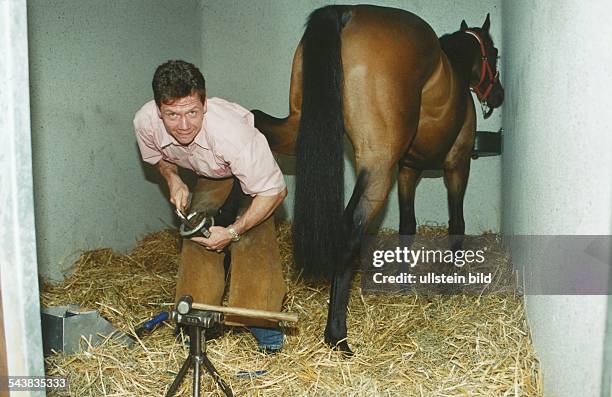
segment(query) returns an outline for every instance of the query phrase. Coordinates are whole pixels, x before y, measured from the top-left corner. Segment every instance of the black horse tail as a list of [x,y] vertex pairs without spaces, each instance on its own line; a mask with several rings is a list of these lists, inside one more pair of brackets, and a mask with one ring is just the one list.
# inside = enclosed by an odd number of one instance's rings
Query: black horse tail
[[344,124],[342,100],[343,76],[341,54],[341,32],[350,15],[346,8],[341,6],[328,6],[315,10],[309,17],[302,40],[303,54],[302,110],[296,146],[296,184],[293,227],[294,258],[297,266],[306,278],[328,278],[333,272],[338,258],[344,247],[342,214],[344,205],[344,170],[343,147]]

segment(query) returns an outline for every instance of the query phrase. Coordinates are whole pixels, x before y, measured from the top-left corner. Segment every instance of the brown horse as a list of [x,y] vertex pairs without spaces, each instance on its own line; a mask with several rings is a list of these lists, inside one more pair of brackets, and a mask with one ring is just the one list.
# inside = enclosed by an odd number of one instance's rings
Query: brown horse
[[[296,156],[296,185],[293,235],[295,260],[307,275],[333,274],[325,337],[327,343],[347,354],[351,353],[347,342],[346,315],[350,284],[354,273],[353,262],[366,227],[383,206],[391,188],[395,167],[399,167],[400,235],[414,235],[417,229],[414,208],[415,188],[423,169],[443,169],[448,193],[450,235],[464,236],[463,200],[468,178],[476,125],[475,111],[469,88],[476,93],[481,103],[489,107],[486,116],[503,103],[503,90],[496,71],[497,51],[489,34],[489,15],[482,27],[469,29],[464,20],[458,32],[438,38],[430,26],[418,16],[403,10],[373,6],[354,6],[329,6],[316,10],[311,14],[293,60],[290,95],[290,114],[284,119],[275,118],[255,110],[255,124],[267,137],[273,151]],[[348,204],[344,210],[343,155],[343,133],[348,135],[354,149],[358,179]],[[460,238],[450,242],[454,249],[460,248]]]

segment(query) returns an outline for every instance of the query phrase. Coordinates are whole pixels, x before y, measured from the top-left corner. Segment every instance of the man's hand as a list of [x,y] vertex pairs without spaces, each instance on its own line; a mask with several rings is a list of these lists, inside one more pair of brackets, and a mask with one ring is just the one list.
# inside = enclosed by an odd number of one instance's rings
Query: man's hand
[[177,177],[172,179],[172,181],[169,185],[170,202],[175,205],[178,210],[184,213],[185,210],[188,204],[189,190],[181,178],[177,176]]
[[160,173],[166,181],[168,185],[171,203],[180,211],[184,212],[188,204],[189,190],[180,177],[178,173],[178,168],[176,165],[161,159],[157,164],[157,167]]
[[227,246],[231,243],[233,237],[225,227],[217,226],[212,226],[209,230],[211,234],[209,238],[199,237],[192,237],[191,240],[203,246],[208,250],[220,252]]

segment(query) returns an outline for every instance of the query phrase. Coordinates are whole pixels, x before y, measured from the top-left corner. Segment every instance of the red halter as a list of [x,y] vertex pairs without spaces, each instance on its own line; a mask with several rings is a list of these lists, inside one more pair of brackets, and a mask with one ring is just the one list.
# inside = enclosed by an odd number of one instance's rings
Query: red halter
[[[469,34],[476,38],[476,39],[479,44],[481,52],[481,60],[482,64],[480,78],[479,82],[474,86],[469,87],[477,96],[480,102],[486,101],[494,85],[499,79],[499,70],[494,74],[488,60],[483,40],[477,32],[471,29],[466,29],[465,33]],[[485,77],[488,77],[489,81],[487,86],[482,92],[481,87],[485,81]]]

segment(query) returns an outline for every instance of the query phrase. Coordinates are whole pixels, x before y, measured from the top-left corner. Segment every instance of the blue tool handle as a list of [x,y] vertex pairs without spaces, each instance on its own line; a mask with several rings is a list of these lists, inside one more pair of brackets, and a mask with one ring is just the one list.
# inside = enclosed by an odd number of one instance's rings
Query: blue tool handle
[[153,329],[156,325],[168,319],[169,315],[167,311],[163,311],[150,320],[146,321],[142,326],[145,330],[149,331]]
[[135,330],[135,334],[139,337],[143,335],[145,331],[150,331],[154,329],[156,325],[168,319],[169,315],[167,311],[162,311],[152,319],[147,321],[141,325]]

